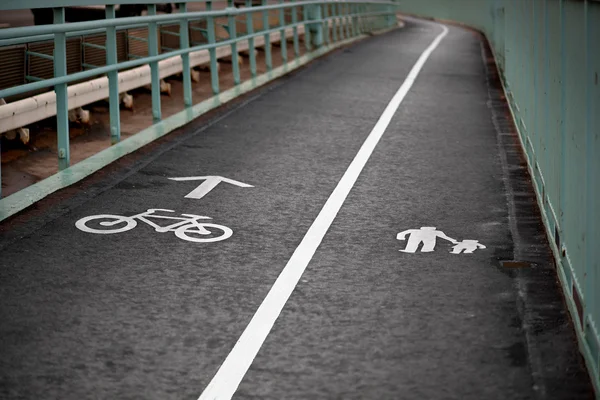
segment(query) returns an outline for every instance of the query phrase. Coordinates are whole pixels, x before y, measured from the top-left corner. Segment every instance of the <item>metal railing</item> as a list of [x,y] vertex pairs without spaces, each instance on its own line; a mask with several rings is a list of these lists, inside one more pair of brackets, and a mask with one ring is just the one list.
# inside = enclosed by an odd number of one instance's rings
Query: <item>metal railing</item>
[[[0,30],[0,47],[18,45],[45,40],[53,39],[53,55],[42,55],[53,63],[54,77],[50,79],[31,79],[28,83],[0,90],[0,99],[53,88],[55,93],[59,171],[70,167],[69,130],[68,110],[75,107],[76,100],[69,97],[69,85],[101,76],[107,76],[111,143],[117,144],[121,139],[119,100],[120,71],[149,66],[152,97],[152,113],[155,123],[162,120],[161,107],[160,82],[165,60],[176,60],[180,68],[174,71],[182,73],[184,106],[193,107],[190,57],[201,52],[208,53],[213,95],[220,94],[217,62],[219,49],[228,48],[232,57],[237,57],[241,44],[248,50],[252,80],[257,77],[255,42],[260,38],[265,51],[266,71],[273,70],[271,43],[273,35],[279,35],[281,57],[290,70],[298,66],[288,63],[286,40],[291,36],[295,58],[300,54],[300,36],[303,32],[303,41],[308,53],[332,47],[336,42],[359,37],[372,31],[390,28],[396,25],[397,3],[383,0],[315,0],[305,1],[279,0],[274,4],[262,0],[257,7],[256,0],[245,0],[245,7],[235,7],[233,0],[227,0],[225,9],[215,9],[218,2],[201,0],[178,2],[177,13],[160,15],[157,10],[158,1],[138,0],[115,0],[105,7],[105,19],[92,21],[65,23],[65,7],[97,4],[98,0],[2,0],[0,10],[32,8],[53,8],[54,24],[6,29]],[[67,74],[67,37],[104,34],[106,38],[105,45],[93,45],[95,49],[105,51],[105,65],[95,66]],[[120,30],[133,28],[147,28],[147,55],[119,61],[117,51],[117,38]],[[148,12],[146,16],[116,18],[115,7],[120,4],[145,4]],[[178,46],[160,51],[158,42],[162,26],[177,25],[179,30],[168,32],[178,40]],[[241,85],[240,70],[237,62],[231,62],[234,85]],[[251,18],[256,13],[262,14],[262,29],[255,31]],[[187,12],[188,4],[202,2],[205,6],[205,11]],[[192,43],[189,38],[198,30],[206,39],[206,43]],[[277,26],[269,26],[269,13],[277,13],[279,17]],[[227,32],[227,37],[218,39],[215,31],[219,27]],[[238,23],[246,24],[244,30],[238,28]]]
[[400,12],[461,22],[475,27],[485,33],[493,49],[530,170],[547,231],[558,265],[558,273],[577,329],[581,347],[600,397],[600,36],[600,1],[590,0],[403,0]]

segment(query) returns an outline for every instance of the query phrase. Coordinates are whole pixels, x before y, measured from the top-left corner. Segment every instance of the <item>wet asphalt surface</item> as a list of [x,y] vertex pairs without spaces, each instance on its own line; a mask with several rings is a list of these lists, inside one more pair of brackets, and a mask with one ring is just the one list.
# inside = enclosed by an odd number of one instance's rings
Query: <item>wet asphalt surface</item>
[[[409,21],[405,28],[377,36],[334,53],[289,76],[181,139],[137,160],[126,174],[107,175],[93,196],[84,191],[58,205],[42,222],[34,217],[0,240],[0,399],[195,399],[200,395],[230,351],[417,58],[442,30],[432,23]],[[539,369],[529,350],[536,339],[528,336],[514,275],[499,268],[499,261],[515,257],[506,167],[490,107],[490,83],[478,34],[451,26],[450,32],[430,58],[387,129],[235,395],[239,399],[487,399],[592,398],[559,295],[552,305],[563,315],[557,353],[570,355],[569,370],[552,371],[551,379],[578,390],[556,395],[540,388]],[[134,229],[117,234],[92,234],[79,230],[74,222],[91,215],[132,216],[154,208],[212,217],[210,222],[231,228],[233,235],[225,240],[202,244],[181,239],[172,232],[158,232],[140,220]],[[450,254],[451,243],[438,239],[434,253],[402,253],[407,243],[396,240],[397,232],[433,225],[454,239],[476,239],[487,247],[470,254]],[[249,189],[222,183],[200,200],[184,197],[202,182],[174,182],[169,177],[219,175],[252,185]],[[536,237],[542,254],[548,254],[544,236]],[[562,366],[563,359],[545,355],[544,359]],[[558,291],[551,283],[545,290]]]

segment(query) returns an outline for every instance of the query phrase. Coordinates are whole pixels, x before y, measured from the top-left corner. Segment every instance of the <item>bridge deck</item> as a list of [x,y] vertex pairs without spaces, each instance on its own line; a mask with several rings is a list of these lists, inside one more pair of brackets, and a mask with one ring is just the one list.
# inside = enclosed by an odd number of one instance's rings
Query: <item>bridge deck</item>
[[[593,397],[556,280],[552,260],[523,162],[481,36],[452,26],[420,70],[412,68],[443,29],[437,24],[412,20],[402,29],[364,41],[328,56],[198,123],[47,199],[1,225],[0,324],[0,398],[127,399],[212,398],[228,398],[242,379],[234,398],[285,399],[343,398],[378,399],[585,399]],[[171,209],[175,215],[192,214],[213,218],[189,223],[187,229],[157,231],[139,214],[151,209]],[[111,227],[85,217],[98,215],[128,216]],[[216,178],[177,181],[170,178],[214,176],[237,181],[217,183]],[[131,228],[135,220],[137,227],[117,234],[96,234],[89,231]],[[216,224],[227,228],[206,225],[212,234],[198,234],[198,223]],[[400,87],[410,89],[404,98],[397,94]],[[392,99],[402,100],[396,111]],[[419,228],[436,227],[438,233]]]

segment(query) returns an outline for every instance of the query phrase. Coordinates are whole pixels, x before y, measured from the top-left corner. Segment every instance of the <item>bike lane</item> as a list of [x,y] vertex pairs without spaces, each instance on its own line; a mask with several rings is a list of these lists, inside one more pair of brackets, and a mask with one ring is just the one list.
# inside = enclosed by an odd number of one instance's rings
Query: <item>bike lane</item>
[[[18,239],[3,242],[0,275],[0,309],[2,348],[0,397],[8,399],[39,397],[68,399],[103,398],[197,398],[229,352],[363,142],[378,117],[422,51],[436,35],[436,30],[422,24],[408,24],[406,28],[373,38],[326,57],[222,117],[203,130],[178,143],[164,145],[157,154],[140,159],[124,179],[112,182],[109,175],[104,182],[107,188],[92,198],[81,197],[57,206],[62,211]],[[80,231],[74,224],[85,217],[107,214],[130,217],[154,208],[174,210],[174,215],[192,214],[211,217],[210,222],[231,228],[233,235],[226,240],[210,243],[196,243],[180,239],[172,232],[158,232],[139,219],[135,228],[118,234],[96,234]],[[203,181],[172,181],[170,177],[221,176],[254,186],[245,188],[222,182],[201,199],[185,198]],[[114,227],[93,225],[97,229]]]

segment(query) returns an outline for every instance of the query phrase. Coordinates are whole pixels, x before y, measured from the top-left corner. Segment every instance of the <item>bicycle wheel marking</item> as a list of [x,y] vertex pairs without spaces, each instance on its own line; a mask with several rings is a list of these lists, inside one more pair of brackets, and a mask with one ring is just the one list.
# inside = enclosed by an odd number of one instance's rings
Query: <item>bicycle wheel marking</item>
[[[138,224],[133,218],[122,216],[106,214],[101,215],[97,215],[85,217],[76,222],[76,227],[81,230],[88,233],[103,234],[121,233],[133,229]],[[108,221],[103,221],[98,224],[99,228],[95,228],[88,226],[87,223],[95,220],[110,220]],[[126,226],[111,229],[110,227],[114,225],[121,225],[122,221],[126,223]],[[101,227],[107,227],[105,228],[100,228]]]

